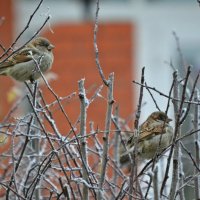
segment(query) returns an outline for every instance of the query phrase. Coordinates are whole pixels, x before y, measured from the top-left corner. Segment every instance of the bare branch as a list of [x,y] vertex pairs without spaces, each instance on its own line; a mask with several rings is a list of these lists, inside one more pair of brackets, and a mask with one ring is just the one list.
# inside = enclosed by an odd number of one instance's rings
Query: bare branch
[[81,109],[80,126],[80,135],[82,136],[81,141],[80,148],[80,152],[82,156],[83,163],[82,170],[83,178],[85,183],[83,187],[83,199],[87,200],[88,198],[88,171],[87,150],[87,145],[85,135],[86,137],[86,125],[87,107],[89,102],[88,101],[86,97],[86,95],[84,85],[84,79],[82,79],[78,82],[79,86],[79,96],[81,104]]
[[103,144],[103,149],[101,165],[100,175],[99,184],[99,190],[98,194],[97,199],[102,199],[103,187],[104,179],[105,181],[106,167],[108,159],[109,137],[111,121],[112,112],[113,102],[114,104],[113,95],[113,91],[114,77],[114,73],[111,73],[108,80],[108,96],[107,109],[105,125],[105,133],[103,139],[104,143]]
[[108,85],[108,79],[107,81],[104,75],[103,71],[100,64],[99,57],[99,52],[97,44],[97,40],[98,24],[98,20],[99,8],[100,10],[99,5],[99,0],[97,0],[96,3],[96,15],[95,19],[94,32],[94,45],[95,55],[96,65],[101,78],[103,82],[107,87]]

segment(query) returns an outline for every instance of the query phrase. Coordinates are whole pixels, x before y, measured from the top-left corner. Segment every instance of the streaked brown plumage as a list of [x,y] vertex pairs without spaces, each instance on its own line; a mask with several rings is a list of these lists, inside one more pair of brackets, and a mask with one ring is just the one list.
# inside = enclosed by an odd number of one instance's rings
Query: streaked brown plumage
[[[169,123],[172,120],[163,112],[159,111],[157,112],[153,112],[147,119],[140,127],[139,129],[138,146],[138,156],[142,158],[143,159],[152,159],[156,152],[158,152],[159,153],[167,147],[171,142],[173,134],[173,130]],[[127,141],[126,145],[127,151],[123,148],[121,147],[122,149],[120,153],[121,154],[120,158],[120,162],[123,164],[129,161],[129,158],[128,153],[134,150],[134,136],[131,136]]]
[[31,80],[32,81],[38,79],[41,75],[37,68],[35,61],[37,62],[39,66],[42,73],[43,73],[50,69],[52,65],[53,61],[53,56],[52,49],[54,48],[54,44],[53,46],[48,39],[42,37],[38,37],[34,39],[23,48],[15,54],[14,54],[4,62],[0,64],[0,75],[10,76],[16,80],[22,82],[27,80]]

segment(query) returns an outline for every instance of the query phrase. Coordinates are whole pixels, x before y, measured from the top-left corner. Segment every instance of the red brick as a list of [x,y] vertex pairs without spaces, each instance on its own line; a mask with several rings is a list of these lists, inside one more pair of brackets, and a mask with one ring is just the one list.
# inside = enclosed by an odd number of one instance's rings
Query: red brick
[[[95,62],[95,57],[93,41],[93,24],[89,23],[84,23],[82,24],[63,24],[57,25],[53,28],[55,33],[55,34],[46,33],[45,35],[55,44],[55,60],[53,68],[53,71],[58,74],[59,78],[57,81],[51,83],[52,86],[57,93],[62,96],[65,96],[74,91],[78,91],[78,86],[77,81],[83,78],[87,79],[85,80],[86,89],[93,85],[100,86],[102,82],[98,73]],[[115,75],[114,92],[114,97],[117,104],[120,104],[122,117],[126,117],[132,113],[134,104],[132,97],[133,90],[132,85],[132,66],[134,62],[133,53],[133,34],[134,28],[131,23],[105,23],[99,25],[99,31],[97,35],[98,41],[99,54],[100,62],[106,77],[112,72],[114,71]],[[105,117],[106,105],[105,100],[97,99],[94,103],[90,105],[88,112],[88,120],[94,120],[96,124],[100,125],[103,129]],[[79,101],[78,99],[74,102],[66,106],[66,111],[74,123],[80,111],[79,108]],[[65,130],[66,125],[63,125],[63,117],[58,115],[58,121],[62,130]],[[103,94],[106,98],[106,88],[104,88]],[[48,97],[48,101],[52,101],[52,95]],[[91,93],[87,95],[91,95]]]

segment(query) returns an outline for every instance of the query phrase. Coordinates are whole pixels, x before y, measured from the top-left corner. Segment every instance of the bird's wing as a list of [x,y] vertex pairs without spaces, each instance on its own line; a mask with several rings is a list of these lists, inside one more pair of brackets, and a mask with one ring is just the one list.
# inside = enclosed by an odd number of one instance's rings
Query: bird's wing
[[[164,126],[164,122],[162,121],[147,121],[143,123],[140,127],[140,132],[139,130],[140,134],[138,140],[138,142],[140,142],[144,140],[149,137],[152,137],[153,135],[162,134],[160,133],[165,133],[166,131],[166,124],[167,126],[166,122],[164,127],[163,124]],[[133,139],[134,141],[134,136],[132,136],[128,139],[127,144],[128,145],[133,146],[134,144]]]
[[[147,120],[141,124],[139,128],[139,132],[141,135],[142,130],[148,129],[149,125],[150,125],[152,120]],[[131,145],[129,144],[133,145],[134,141],[133,143],[134,139],[134,135],[130,137],[127,141],[127,145]],[[139,137],[140,139],[140,136]]]
[[0,71],[1,71],[9,67],[11,67],[15,65],[15,64],[27,62],[31,60],[34,55],[38,54],[38,50],[35,48],[25,48],[21,50],[20,51],[13,55],[7,60],[4,62],[0,64]]
[[166,131],[165,126],[163,126],[164,124],[165,123],[160,121],[158,122],[156,121],[152,123],[149,123],[149,126],[143,127],[141,127],[140,135],[139,140],[143,140],[148,137],[152,137],[151,136],[163,133],[167,132]]

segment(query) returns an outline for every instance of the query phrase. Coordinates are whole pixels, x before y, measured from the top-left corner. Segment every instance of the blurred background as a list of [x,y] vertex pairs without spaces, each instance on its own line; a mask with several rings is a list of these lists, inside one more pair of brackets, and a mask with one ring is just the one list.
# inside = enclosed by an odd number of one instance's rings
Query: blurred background
[[[132,115],[135,110],[138,98],[138,87],[134,86],[131,80],[136,80],[140,81],[141,67],[146,66],[145,77],[147,84],[167,94],[170,88],[173,70],[169,64],[170,62],[182,72],[184,71],[184,64],[191,64],[194,68],[198,70],[200,61],[199,55],[200,51],[200,28],[199,24],[200,10],[198,3],[194,0],[142,0],[138,1],[134,0],[100,0],[99,29],[97,36],[100,55],[100,62],[107,78],[110,72],[115,72],[115,91],[114,95],[116,103],[120,105],[120,112],[122,117],[127,118]],[[29,27],[24,33],[16,46],[21,44],[28,39],[35,33],[45,20],[48,15],[51,15],[51,19],[46,25],[41,34],[50,39],[55,46],[55,60],[52,71],[53,76],[51,84],[59,96],[65,96],[77,90],[78,86],[77,81],[82,78],[86,78],[86,87],[88,91],[88,96],[92,95],[96,88],[102,84],[101,80],[97,71],[95,63],[95,57],[93,43],[93,33],[96,8],[96,0],[45,0],[32,19]],[[0,13],[1,21],[0,42],[3,46],[8,47],[25,27],[31,15],[39,3],[39,1],[25,0],[0,0]],[[6,77],[0,77],[0,91],[3,95],[0,101],[0,118],[2,119],[15,98],[13,94],[7,87],[13,88],[14,82]],[[142,109],[142,122],[156,108],[149,94],[145,91],[144,98],[145,105]],[[104,112],[101,107],[98,101],[103,102],[105,100],[97,99],[97,105],[91,106],[91,120],[101,121],[101,112],[104,117]],[[165,110],[167,100],[159,95],[155,94],[155,98],[159,105],[161,110]],[[180,40],[181,50],[185,59],[185,63],[180,58],[179,52],[177,50],[177,43],[173,34],[173,30]],[[69,106],[72,121],[76,119],[79,109]],[[52,101],[53,97],[48,97],[48,101]],[[170,117],[174,117],[171,112]],[[93,113],[99,113],[98,116]]]
[[[114,95],[115,105],[119,105],[120,116],[128,121],[132,117],[137,105],[139,87],[133,84],[132,80],[140,81],[141,70],[145,65],[145,80],[147,84],[168,95],[171,86],[173,69],[171,65],[183,76],[187,66],[191,64],[193,73],[193,78],[200,68],[200,27],[199,23],[200,15],[200,8],[196,0],[100,0],[99,27],[97,38],[100,62],[106,77],[113,71],[115,74]],[[85,77],[85,83],[88,98],[90,98],[102,83],[95,64],[94,41],[94,23],[96,8],[96,0],[44,0],[41,6],[34,15],[29,26],[20,38],[15,47],[16,48],[32,37],[35,32],[41,27],[48,15],[52,17],[45,26],[40,35],[47,37],[56,47],[54,51],[55,59],[52,70],[47,76],[52,88],[60,97],[64,97],[78,91],[78,80]],[[30,18],[40,1],[36,0],[0,0],[0,43],[3,47],[8,48],[19,34],[24,30]],[[15,82],[7,77],[0,77],[0,120],[3,120],[13,104],[24,92],[24,85]],[[95,126],[103,130],[106,110],[106,87],[102,91],[102,96],[96,99],[90,106],[88,110],[88,121],[95,121]],[[79,97],[77,95],[62,103],[73,125],[79,117],[80,109]],[[157,109],[149,93],[146,91],[144,92],[141,122],[145,120],[150,113]],[[67,134],[69,130],[68,123],[64,123],[62,114],[55,106],[53,110],[56,123],[60,131],[63,135]],[[165,110],[167,105],[167,99],[154,92],[152,92],[161,110]],[[56,100],[44,85],[43,92],[47,104]],[[173,105],[168,116],[173,118]],[[177,48],[177,42],[180,42],[181,53]],[[129,126],[133,126],[131,119]],[[1,47],[0,54],[4,53]],[[191,127],[185,127],[187,130]]]

